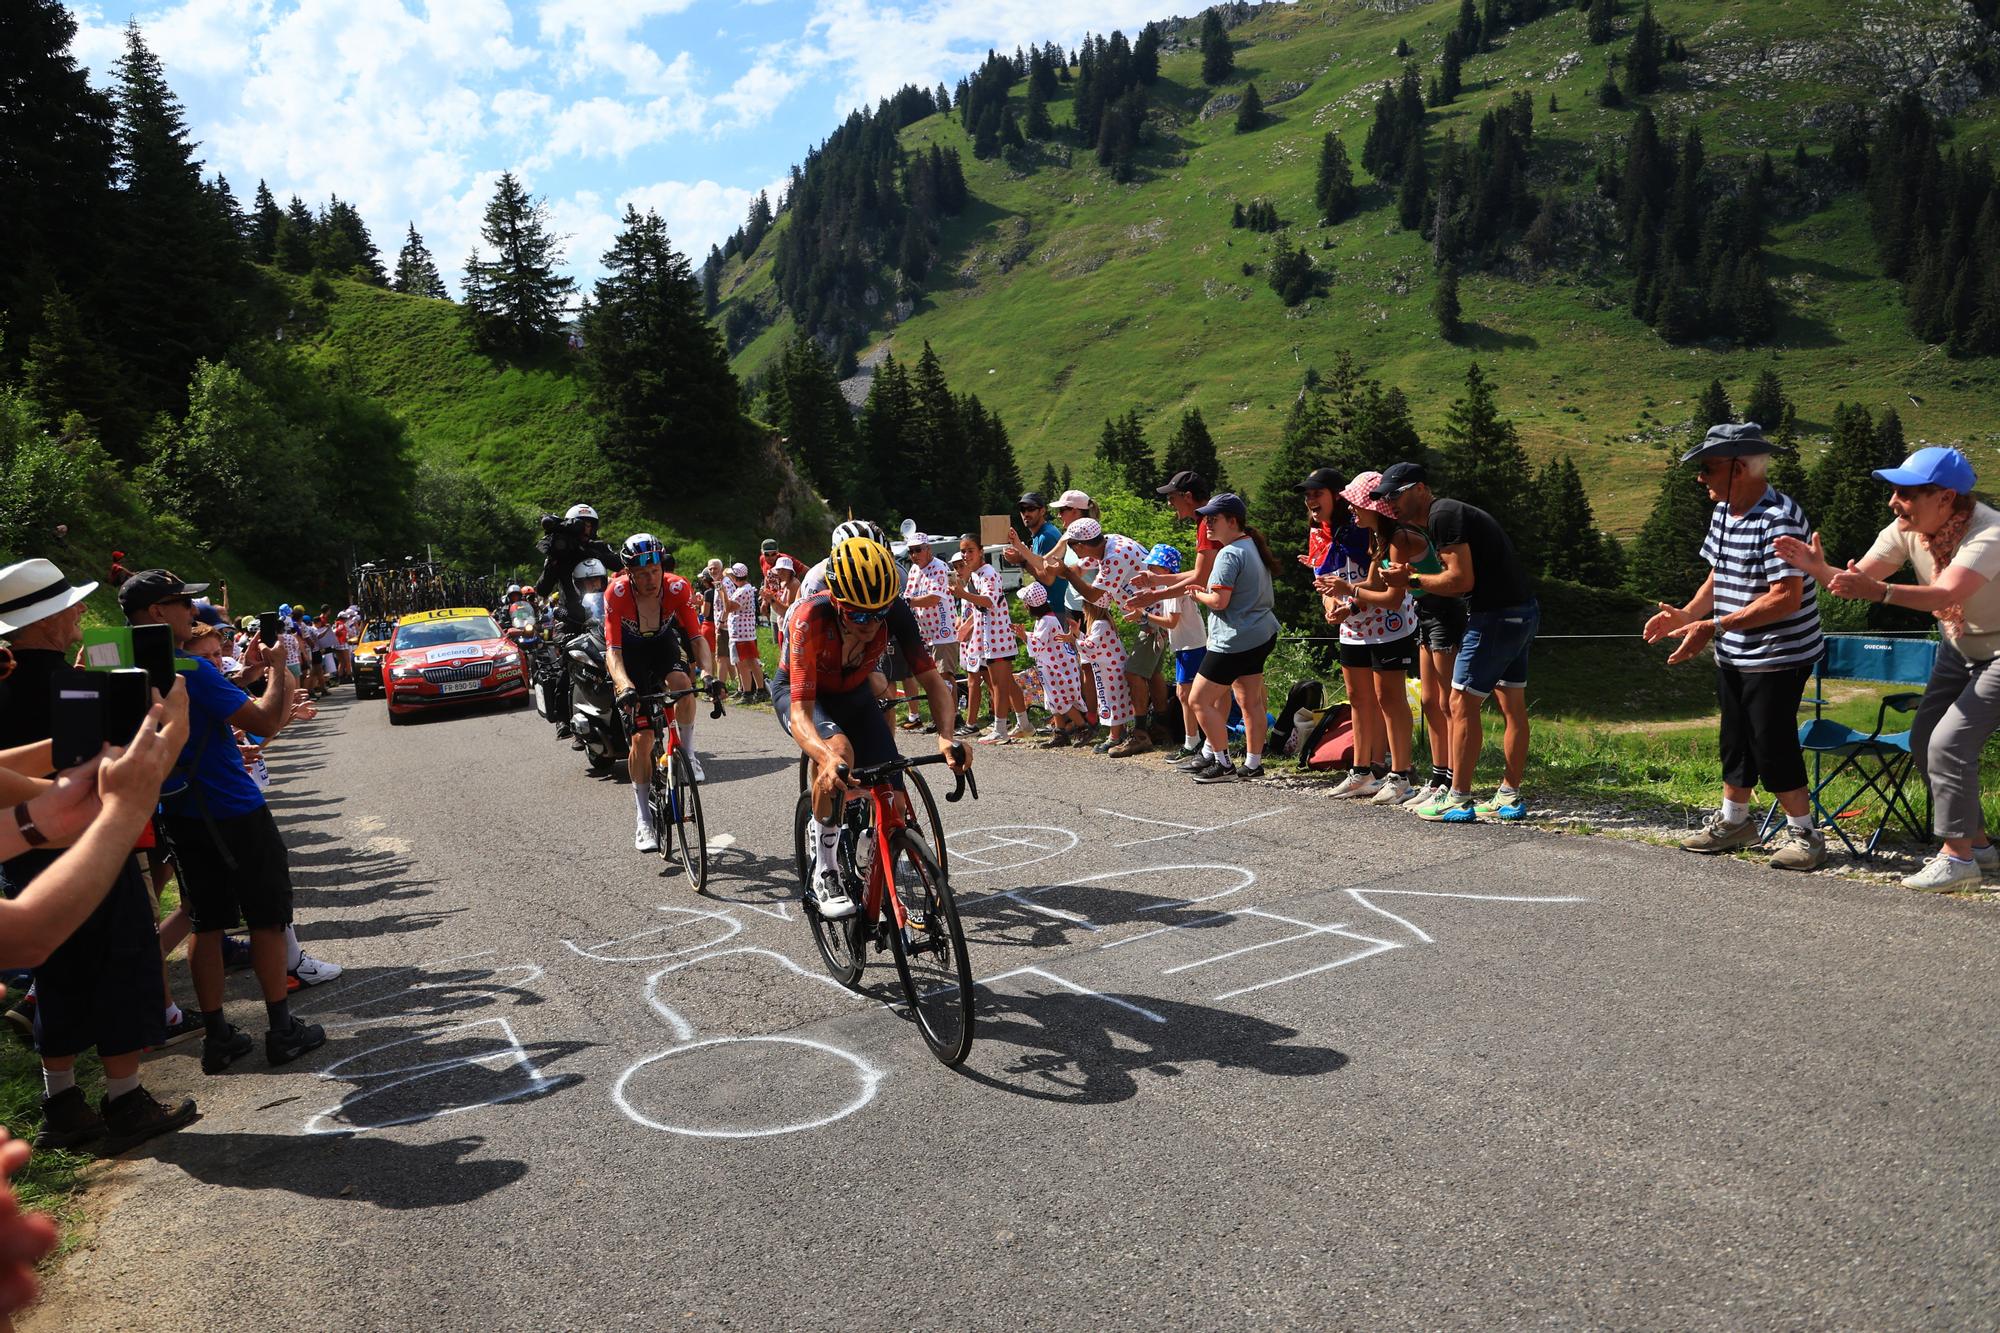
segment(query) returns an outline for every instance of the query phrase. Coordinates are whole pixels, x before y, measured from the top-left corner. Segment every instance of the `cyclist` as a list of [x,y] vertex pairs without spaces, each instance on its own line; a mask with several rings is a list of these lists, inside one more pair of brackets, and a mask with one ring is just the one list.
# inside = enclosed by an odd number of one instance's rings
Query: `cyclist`
[[[713,665],[706,640],[701,636],[692,587],[685,580],[666,571],[668,555],[662,543],[646,532],[628,537],[619,553],[625,572],[611,580],[605,594],[604,628],[605,658],[617,701],[631,721],[627,772],[633,786],[637,816],[634,846],[641,851],[658,850],[657,832],[651,823],[650,784],[653,739],[644,723],[635,717],[638,694],[691,688],[687,670],[689,650],[704,673],[712,671]],[[695,700],[691,694],[677,701],[676,712],[681,736],[697,780],[704,776],[694,750]]]
[[891,725],[878,706],[870,679],[892,638],[926,695],[938,724],[938,744],[955,773],[970,766],[970,750],[954,743],[952,686],[939,674],[914,614],[900,595],[902,576],[886,543],[851,535],[836,543],[826,565],[826,592],[801,599],[789,612],[785,652],[770,688],[779,723],[814,763],[811,838],[815,861],[814,890],[822,918],[839,919],[857,910],[842,886],[835,864],[844,794],[858,786],[837,777],[838,765],[865,766],[893,759],[899,755]]

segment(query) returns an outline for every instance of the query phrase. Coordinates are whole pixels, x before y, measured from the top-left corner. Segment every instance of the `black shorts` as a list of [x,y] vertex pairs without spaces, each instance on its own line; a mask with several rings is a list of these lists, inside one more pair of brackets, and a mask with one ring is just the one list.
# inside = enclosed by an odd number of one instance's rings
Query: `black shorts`
[[1798,713],[1805,685],[1811,680],[1813,666],[1809,663],[1766,671],[1743,671],[1729,666],[1718,666],[1717,689],[1720,711],[1719,746],[1725,783],[1746,789],[1761,786],[1774,795],[1806,787],[1807,775],[1798,735]]
[[1468,608],[1463,598],[1426,595],[1415,599],[1417,614],[1417,629],[1421,648],[1437,652],[1456,652],[1461,645],[1468,623]]
[[1265,664],[1275,647],[1276,635],[1256,647],[1225,652],[1211,648],[1207,649],[1198,672],[1199,677],[1218,684],[1231,685],[1241,678],[1262,675]]
[[150,896],[134,861],[128,859],[105,899],[81,927],[34,971],[36,996],[35,1031],[37,1049],[44,1058],[68,1057],[95,1048],[101,1057],[121,1055],[164,1044],[166,1038],[159,948]]
[[1340,643],[1338,649],[1339,662],[1342,668],[1415,673],[1418,665],[1419,630],[1413,630],[1408,634],[1386,643],[1366,644]]
[[[822,740],[845,735],[853,749],[857,766],[866,766],[895,759],[899,754],[893,730],[869,685],[865,683],[858,688],[842,693],[821,693],[813,700],[811,717]],[[779,723],[787,735],[791,737],[791,690],[788,675],[781,670],[769,683],[772,701]]]
[[163,822],[175,852],[183,904],[188,908],[195,933],[207,933],[229,929],[241,922],[251,928],[281,928],[293,922],[293,895],[288,851],[270,809],[264,807],[239,817],[214,819],[212,834],[208,820],[167,815]]
[[692,674],[692,670],[677,634],[665,634],[655,638],[626,642],[621,649],[627,675],[640,693],[658,693],[664,689],[667,677],[677,672]]

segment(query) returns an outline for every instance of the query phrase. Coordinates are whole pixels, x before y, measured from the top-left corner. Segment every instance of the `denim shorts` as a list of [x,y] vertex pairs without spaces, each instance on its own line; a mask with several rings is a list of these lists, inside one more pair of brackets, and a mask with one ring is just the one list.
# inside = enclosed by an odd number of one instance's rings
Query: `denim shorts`
[[1539,626],[1539,605],[1535,600],[1505,609],[1470,613],[1455,666],[1453,688],[1485,699],[1497,688],[1518,688],[1526,685],[1530,646]]

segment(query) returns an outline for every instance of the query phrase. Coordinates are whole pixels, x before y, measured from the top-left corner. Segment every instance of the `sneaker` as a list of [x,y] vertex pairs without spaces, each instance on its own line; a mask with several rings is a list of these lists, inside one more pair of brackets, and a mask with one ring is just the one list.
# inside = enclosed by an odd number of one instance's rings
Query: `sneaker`
[[1402,802],[1402,807],[1412,811],[1420,810],[1448,790],[1435,783],[1428,782],[1414,789]]
[[45,1122],[33,1140],[32,1146],[35,1150],[72,1149],[97,1138],[105,1132],[105,1122],[97,1110],[91,1107],[80,1088],[73,1086],[52,1098],[44,1097],[41,1102]]
[[996,725],[993,729],[981,735],[976,738],[978,743],[988,745],[1012,744],[1013,738],[1007,730]]
[[1213,758],[1198,748],[1191,751],[1183,748],[1180,758],[1172,765],[1175,769],[1186,772],[1195,772],[1212,764]]
[[35,1041],[34,1032],[34,1021],[38,1002],[31,988],[20,1001],[0,1016],[0,1021],[4,1021],[16,1031],[20,1037],[32,1047]]
[[115,1155],[151,1138],[183,1127],[198,1117],[194,1099],[184,1099],[176,1106],[170,1108],[156,1100],[142,1085],[114,1099],[107,1098],[100,1107],[106,1137],[101,1152],[105,1155]]
[[295,1016],[289,1028],[284,1031],[267,1031],[265,1047],[268,1063],[272,1065],[285,1064],[322,1045],[326,1039],[324,1030],[320,1025],[306,1023]]
[[1707,816],[1701,828],[1681,841],[1679,845],[1683,850],[1700,854],[1719,854],[1750,846],[1761,840],[1757,821],[1751,814],[1734,823],[1727,822],[1719,809]]
[[289,975],[295,978],[304,986],[323,984],[340,976],[344,969],[339,965],[317,959],[302,952],[298,966],[290,970]]
[[1337,799],[1354,798],[1372,798],[1382,787],[1383,779],[1375,777],[1372,773],[1365,770],[1353,770],[1328,793],[1328,797]]
[[204,1075],[218,1075],[238,1058],[249,1053],[255,1047],[251,1036],[231,1027],[221,1042],[212,1036],[205,1038],[202,1050],[201,1065]]
[[1176,747],[1174,752],[1169,756],[1171,762],[1177,765],[1201,754],[1201,747],[1197,745],[1191,747],[1183,744]]
[[1497,791],[1492,800],[1478,803],[1474,809],[1481,819],[1495,819],[1508,822],[1516,822],[1524,819],[1528,809],[1524,796],[1519,792]]
[[1430,804],[1417,811],[1418,817],[1433,822],[1469,823],[1479,821],[1474,803],[1470,797],[1455,797],[1448,789]]
[[166,1037],[162,1046],[173,1046],[205,1033],[205,1027],[198,1014],[182,1009],[179,1021],[167,1023],[166,1028]]
[[556,734],[558,739],[571,739],[575,733],[570,723],[566,721],[558,724]]
[[1213,764],[1206,770],[1195,773],[1195,781],[1200,784],[1207,785],[1238,782],[1241,771],[1232,765]]
[[837,920],[846,918],[856,912],[856,905],[845,890],[836,871],[821,871],[814,877],[813,888],[817,910],[822,920]]
[[1156,747],[1149,734],[1143,731],[1135,731],[1116,745],[1108,745],[1104,752],[1115,758],[1122,758],[1152,752]]
[[1071,732],[1063,731],[1057,733],[1044,743],[1044,748],[1068,748],[1075,745]]
[[1829,860],[1824,833],[1820,829],[1799,830],[1788,823],[1777,834],[1775,848],[1768,863],[1774,868],[1806,872],[1817,870]]
[[1972,848],[1974,862],[1980,867],[1982,874],[2000,871],[2000,847],[1990,843],[1986,846]]
[[1901,881],[1902,887],[1927,892],[1951,892],[1975,886],[1981,881],[1981,870],[1977,861],[1957,861],[1941,850],[1927,861],[1924,867]]
[[636,822],[634,840],[635,850],[644,853],[656,852],[659,847],[658,838],[649,821],[641,819]]
[[1392,772],[1383,780],[1379,789],[1370,799],[1372,804],[1383,806],[1399,806],[1410,797],[1412,785],[1407,777]]
[[1251,781],[1262,778],[1265,774],[1265,768],[1263,762],[1254,765],[1244,764],[1236,766],[1236,772],[1240,781]]
[[[1113,747],[1113,742],[1108,739],[1099,742],[1091,748],[1094,753],[1107,756]],[[1121,739],[1117,744],[1121,745],[1125,742]]]

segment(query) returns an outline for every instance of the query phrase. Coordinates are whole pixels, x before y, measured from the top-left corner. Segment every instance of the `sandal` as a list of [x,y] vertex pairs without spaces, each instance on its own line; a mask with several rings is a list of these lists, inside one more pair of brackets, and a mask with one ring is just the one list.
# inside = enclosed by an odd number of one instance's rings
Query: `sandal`
[[923,729],[922,719],[906,717],[897,724],[899,729],[908,732],[913,732]]

